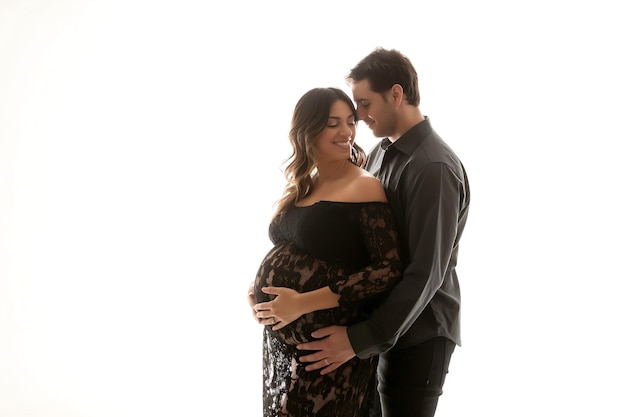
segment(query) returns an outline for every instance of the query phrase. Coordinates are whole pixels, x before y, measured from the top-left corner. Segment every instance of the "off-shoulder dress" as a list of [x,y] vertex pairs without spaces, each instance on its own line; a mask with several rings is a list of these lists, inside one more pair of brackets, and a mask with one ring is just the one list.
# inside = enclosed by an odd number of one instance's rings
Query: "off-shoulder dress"
[[321,201],[309,206],[289,208],[283,215],[275,217],[269,227],[269,235],[274,246],[261,262],[255,281],[255,297],[257,302],[269,301],[272,297],[260,291],[263,286],[282,286],[304,292],[327,286],[340,295],[339,307],[306,314],[282,329],[275,331],[266,325],[263,335],[263,403],[264,417],[305,416],[309,417],[320,416],[347,417],[366,416],[375,386],[377,356],[362,360],[355,357],[327,375],[321,375],[319,371],[306,371],[299,357],[310,352],[296,350],[297,343],[314,340],[311,336],[311,331],[332,325],[348,325],[364,319],[379,303],[401,276],[401,266],[397,243],[397,229],[389,205],[382,202],[348,203],[344,202]]

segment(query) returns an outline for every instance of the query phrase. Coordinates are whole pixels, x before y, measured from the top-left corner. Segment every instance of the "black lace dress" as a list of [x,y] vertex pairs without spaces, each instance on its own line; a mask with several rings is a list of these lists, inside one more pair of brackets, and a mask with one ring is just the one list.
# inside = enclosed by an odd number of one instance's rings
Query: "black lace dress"
[[380,202],[362,203],[347,203],[323,201],[307,207],[294,207],[272,221],[269,228],[270,239],[275,245],[261,262],[255,282],[255,295],[257,302],[269,301],[270,296],[261,292],[260,288],[266,286],[283,286],[304,292],[327,286],[340,295],[339,307],[307,314],[280,330],[274,332],[270,326],[265,326],[263,340],[263,401],[264,417],[290,416],[299,417],[326,416],[341,417],[366,415],[375,385],[377,357],[362,360],[355,357],[328,375],[321,375],[319,371],[306,371],[298,358],[309,352],[296,350],[295,344],[312,340],[311,331],[331,325],[347,325],[364,319],[381,300],[400,277],[401,267],[397,246],[397,233],[394,220],[388,205]]

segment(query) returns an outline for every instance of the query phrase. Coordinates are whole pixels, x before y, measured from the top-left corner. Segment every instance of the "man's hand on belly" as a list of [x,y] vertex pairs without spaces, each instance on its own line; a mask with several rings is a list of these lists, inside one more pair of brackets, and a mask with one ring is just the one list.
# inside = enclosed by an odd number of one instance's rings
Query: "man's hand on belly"
[[300,357],[300,361],[304,363],[308,362],[311,363],[304,368],[308,371],[320,370],[322,375],[332,372],[351,359],[356,356],[350,343],[347,333],[347,327],[343,326],[331,326],[313,331],[312,336],[318,339],[314,341],[297,345],[297,349],[302,350],[311,350],[317,352]]

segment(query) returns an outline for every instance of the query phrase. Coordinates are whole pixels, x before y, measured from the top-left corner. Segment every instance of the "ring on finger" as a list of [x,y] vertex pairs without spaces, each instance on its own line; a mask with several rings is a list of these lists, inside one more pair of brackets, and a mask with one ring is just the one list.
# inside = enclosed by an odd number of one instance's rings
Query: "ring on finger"
[[328,366],[330,364],[327,358],[325,358],[324,361],[325,365]]

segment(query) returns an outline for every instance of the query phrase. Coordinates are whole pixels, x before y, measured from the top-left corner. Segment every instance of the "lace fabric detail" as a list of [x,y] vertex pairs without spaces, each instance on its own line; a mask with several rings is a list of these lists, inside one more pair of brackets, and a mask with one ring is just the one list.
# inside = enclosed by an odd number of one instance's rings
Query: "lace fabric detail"
[[270,296],[260,291],[263,286],[285,286],[304,292],[327,286],[335,287],[341,294],[339,307],[306,314],[282,329],[274,332],[269,325],[263,331],[263,403],[264,417],[307,416],[357,417],[367,415],[364,406],[376,388],[375,379],[378,357],[362,360],[355,357],[328,375],[322,375],[317,371],[306,371],[298,358],[310,352],[295,349],[296,344],[312,340],[311,334],[314,330],[332,325],[348,325],[364,319],[379,297],[385,294],[400,276],[399,256],[396,247],[396,234],[392,216],[386,204],[364,203],[347,205],[333,215],[342,215],[341,223],[347,229],[338,231],[334,226],[320,236],[320,226],[315,226],[315,236],[310,236],[309,241],[317,239],[319,245],[340,233],[352,233],[361,247],[362,256],[353,251],[346,253],[343,259],[330,262],[315,257],[298,246],[290,234],[299,233],[298,223],[320,218],[324,207],[319,205],[315,210],[298,210],[279,220],[285,224],[273,225],[276,244],[268,253],[260,265],[255,282],[255,296],[258,302],[270,300]]
[[374,357],[364,360],[354,358],[330,374],[322,376],[318,371],[306,371],[303,364],[298,362],[295,346],[285,344],[271,334],[271,329],[267,326],[264,330],[263,345],[263,376],[264,380],[263,395],[263,417],[331,416],[338,417],[366,416],[368,411],[364,409],[366,396],[374,395],[375,383],[375,374],[378,358]]

